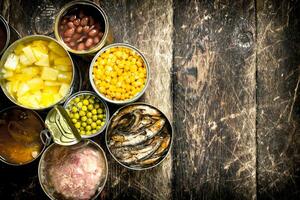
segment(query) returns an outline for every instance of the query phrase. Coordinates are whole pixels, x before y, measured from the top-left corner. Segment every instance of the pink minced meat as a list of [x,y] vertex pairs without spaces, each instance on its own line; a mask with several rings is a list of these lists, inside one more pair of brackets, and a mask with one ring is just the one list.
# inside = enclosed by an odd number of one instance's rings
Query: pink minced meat
[[59,148],[55,149],[52,155],[53,161],[49,168],[49,172],[51,184],[56,191],[58,193],[64,196],[65,198],[70,199],[82,200],[89,199],[94,195],[98,188],[101,178],[104,173],[104,161],[102,156],[100,152],[90,147],[86,147],[75,150],[70,150],[67,148]]

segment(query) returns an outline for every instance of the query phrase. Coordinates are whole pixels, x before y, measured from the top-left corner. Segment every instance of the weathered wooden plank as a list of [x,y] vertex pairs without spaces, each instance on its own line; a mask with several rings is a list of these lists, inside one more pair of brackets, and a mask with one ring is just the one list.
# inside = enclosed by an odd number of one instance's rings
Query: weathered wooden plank
[[174,71],[174,101],[175,139],[173,151],[174,164],[173,169],[174,176],[173,185],[173,199],[256,199],[256,162],[255,118],[256,114],[255,87],[255,12],[253,1],[188,1],[177,1],[175,2],[174,19]]
[[[161,1],[157,0],[143,1],[124,1],[100,1],[100,3],[106,10],[110,17],[114,34],[115,42],[127,42],[139,48],[144,54],[148,60],[151,68],[151,80],[148,88],[142,100],[158,107],[172,120],[171,78],[172,60],[172,45],[173,23],[173,17],[172,0],[164,1],[163,6]],[[111,175],[106,190],[108,199],[171,199],[171,174],[172,168],[171,155],[157,168],[140,172],[134,172],[126,169],[113,161],[111,156],[108,156],[111,165],[110,170]]]
[[257,29],[258,33],[257,42],[257,88],[258,86],[257,101],[258,106],[257,115],[257,148],[258,156],[257,158],[258,198],[263,199],[299,199],[300,146],[299,123],[299,75],[300,53],[299,17],[296,17],[300,10],[300,1],[291,1],[259,0],[257,3]]

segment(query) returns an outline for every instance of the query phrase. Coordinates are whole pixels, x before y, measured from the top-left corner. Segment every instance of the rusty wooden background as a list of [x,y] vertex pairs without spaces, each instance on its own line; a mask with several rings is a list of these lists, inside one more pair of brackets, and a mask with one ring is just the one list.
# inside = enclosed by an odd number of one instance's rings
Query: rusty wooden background
[[[146,56],[151,66],[152,78],[148,89],[141,100],[152,104],[162,109],[173,122],[175,132],[172,151],[161,165],[154,169],[138,172],[128,170],[119,165],[107,154],[109,162],[109,179],[99,199],[153,199],[157,200],[178,199],[299,199],[300,195],[299,181],[300,171],[300,115],[299,88],[300,78],[299,74],[300,56],[300,0],[294,0],[214,0],[127,0],[94,1],[101,5],[108,14],[116,42],[127,42],[139,48]],[[23,36],[31,34],[40,34],[53,35],[53,21],[56,13],[68,0],[0,0],[0,12],[19,32]],[[0,164],[0,199],[40,200],[47,199],[39,185],[37,175],[37,162],[24,167],[14,168]],[[83,73],[87,70],[88,62],[75,57]],[[105,148],[102,134],[97,140]],[[5,98],[1,96],[1,103],[6,102]],[[86,79],[84,87],[89,88]]]

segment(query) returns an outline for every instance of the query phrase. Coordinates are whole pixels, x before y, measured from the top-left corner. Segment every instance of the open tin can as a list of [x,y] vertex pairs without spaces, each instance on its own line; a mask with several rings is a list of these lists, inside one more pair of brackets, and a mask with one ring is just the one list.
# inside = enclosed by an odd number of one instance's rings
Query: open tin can
[[[65,6],[64,5],[56,17],[54,27],[54,31],[56,39],[62,43],[65,49],[72,53],[79,55],[90,55],[95,53],[101,49],[104,46],[113,42],[112,33],[107,14],[105,12],[101,7],[94,3],[90,1],[83,0],[68,2]],[[90,34],[89,31],[93,30],[97,30],[96,33],[101,28],[96,26],[96,21],[103,26],[101,29],[101,38],[95,33]],[[82,18],[78,12],[85,11],[89,16],[86,17],[89,21],[85,23]],[[89,41],[93,41],[88,47],[87,44],[89,37]],[[83,45],[82,46],[87,49],[79,49],[79,45]],[[66,17],[70,20],[65,23]],[[93,20],[93,24],[89,23]],[[93,18],[91,21],[91,16]],[[98,38],[96,42],[96,37]]]
[[172,147],[173,139],[173,130],[172,125],[164,113],[157,108],[149,104],[139,102],[120,107],[112,116],[106,130],[105,140],[107,148],[112,156],[118,163],[127,168],[133,170],[144,170],[153,168],[159,165],[166,158]]
[[5,78],[0,79],[0,84],[2,89],[4,93],[8,98],[10,100],[15,104],[19,106],[27,109],[42,110],[47,109],[52,107],[56,104],[63,103],[71,94],[74,90],[75,87],[80,87],[81,83],[77,83],[81,81],[80,75],[78,73],[78,69],[75,68],[73,61],[70,55],[67,50],[64,49],[61,44],[54,39],[50,37],[41,35],[30,35],[32,36],[27,36],[20,39],[16,41],[8,47],[4,54],[3,55],[0,62],[0,69],[3,70],[4,69],[4,65],[9,57],[13,54],[14,50],[20,45],[24,44],[25,43],[36,41],[41,41],[52,42],[56,44],[60,48],[62,48],[71,63],[71,67],[72,73],[68,91],[65,95],[66,96],[62,96],[58,102],[54,102],[53,104],[48,106],[32,107],[26,106],[21,103],[8,91],[7,82]]
[[45,149],[51,142],[51,138],[45,130],[44,122],[37,112],[32,110],[28,110],[17,106],[13,106],[4,109],[0,111],[0,129],[1,133],[0,138],[0,160],[8,165],[19,166],[23,165],[28,164],[34,161],[42,154]]
[[107,159],[103,150],[98,144],[89,139],[85,139],[78,144],[66,147],[55,144],[50,145],[45,151],[42,156],[39,163],[38,172],[39,181],[42,188],[46,195],[52,200],[65,199],[96,199],[103,189],[107,180],[108,174],[108,166]]

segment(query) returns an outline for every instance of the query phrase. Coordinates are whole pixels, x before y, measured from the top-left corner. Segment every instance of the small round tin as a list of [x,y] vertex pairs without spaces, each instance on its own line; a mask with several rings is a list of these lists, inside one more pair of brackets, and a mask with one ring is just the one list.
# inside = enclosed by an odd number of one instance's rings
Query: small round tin
[[[94,90],[100,97],[108,102],[115,104],[122,105],[134,102],[140,98],[143,95],[147,88],[149,84],[150,80],[150,67],[148,62],[145,57],[141,52],[140,50],[133,46],[129,44],[123,43],[115,43],[105,47],[98,52],[93,59],[90,65],[89,72],[89,74],[90,82]],[[107,50],[114,47],[123,47],[128,48],[136,52],[142,59],[146,67],[147,73],[147,79],[145,84],[143,88],[134,98],[122,101],[118,101],[107,98],[106,96],[99,91],[98,90],[94,82],[93,71],[95,63],[100,55],[104,53]]]
[[[15,104],[19,106],[27,109],[42,110],[50,108],[57,104],[63,103],[71,94],[72,93],[75,82],[79,80],[81,78],[74,78],[79,76],[76,74],[77,70],[76,70],[72,59],[70,55],[67,50],[64,49],[72,64],[72,80],[71,80],[69,92],[60,100],[61,101],[47,107],[39,108],[30,108],[25,106],[20,103],[12,96],[10,94],[7,90],[5,86],[5,79],[0,79],[0,84],[3,91],[8,98],[10,100]],[[20,39],[16,41],[7,48],[2,57],[0,63],[0,69],[2,65],[3,67],[8,57],[14,50],[18,45],[25,42],[29,42],[37,40],[53,41],[54,42],[63,48],[61,44],[54,39],[50,37],[41,35],[30,35],[32,36],[27,36]]]
[[[107,15],[103,9],[101,7],[94,3],[90,1],[82,0],[78,0],[70,2],[63,6],[59,13],[57,15],[55,20],[54,31],[56,39],[61,42],[64,47],[70,52],[79,55],[90,55],[95,53],[101,49],[104,46],[113,42],[113,39],[111,30]],[[104,32],[101,41],[94,47],[88,50],[84,51],[78,51],[71,48],[67,45],[65,44],[60,35],[59,31],[59,27],[61,19],[69,12],[72,10],[80,8],[81,7],[83,7],[91,11],[91,12],[95,10],[99,15],[104,23]]]
[[[40,140],[40,145],[42,145],[42,147],[40,151],[33,159],[26,162],[18,163],[11,162],[4,158],[4,156],[0,155],[0,161],[9,165],[16,166],[20,166],[28,164],[33,162],[42,154],[46,147],[50,144],[51,140],[51,139],[47,132],[45,131],[44,122],[38,113],[32,110],[28,110],[20,107],[15,106],[11,106],[0,111],[0,115],[4,114],[9,111],[13,110],[17,110],[21,112],[19,117],[20,117],[21,122],[23,119],[28,119],[28,114],[31,114],[36,118],[32,120],[38,120],[42,128],[41,128],[39,136],[37,136]],[[23,137],[28,133],[24,134],[26,133],[22,130],[24,133],[22,134],[18,128],[22,128],[23,123],[19,124],[18,126],[19,121],[14,121],[15,127],[10,129],[15,129],[15,133],[10,133],[10,137],[16,138],[13,140],[16,141],[20,140],[20,142],[24,143],[26,139]],[[3,131],[1,126],[4,125],[5,122],[0,119],[0,129]],[[5,145],[0,140],[0,144],[1,150],[3,150]],[[9,140],[11,138],[6,138],[5,142]],[[4,132],[1,132],[2,136],[3,136]],[[32,122],[30,122],[31,125],[27,125],[32,126]],[[12,118],[12,115],[8,116]],[[34,127],[26,127],[28,128],[32,128]],[[19,133],[17,135],[16,132],[17,132]]]
[[97,133],[89,135],[81,135],[82,138],[90,138],[94,137],[98,135],[104,131],[108,123],[109,119],[109,110],[108,106],[105,101],[104,101],[96,95],[96,93],[89,91],[81,91],[72,95],[68,98],[64,104],[64,108],[67,108],[68,104],[74,99],[77,97],[85,95],[89,95],[93,96],[99,100],[99,101],[104,107],[106,116],[105,121],[105,123],[100,130],[97,131]]
[[8,46],[10,41],[10,28],[8,24],[4,18],[0,15],[0,28],[3,28],[3,30],[6,35],[6,40],[4,46],[3,44],[3,48],[0,47],[1,48],[0,51],[0,56],[3,53]]
[[[95,192],[93,196],[87,199],[95,200],[99,195],[103,189],[106,183],[108,175],[108,164],[106,156],[104,150],[100,146],[100,145],[93,141],[88,139],[86,139],[75,145],[67,147],[64,147],[57,144],[51,144],[44,152],[40,160],[38,168],[38,175],[40,184],[43,190],[48,197],[53,200],[63,199],[67,199],[66,197],[63,197],[63,194],[58,192],[54,189],[60,184],[58,182],[64,179],[70,180],[78,179],[75,181],[80,181],[83,177],[82,170],[73,176],[68,175],[64,176],[65,173],[60,171],[54,170],[50,172],[48,170],[55,168],[53,165],[55,159],[63,165],[70,162],[69,156],[65,155],[66,156],[54,156],[53,154],[57,155],[59,151],[67,151],[65,152],[77,151],[77,152],[86,147],[91,148],[95,150],[101,154],[101,165],[104,170],[101,176],[99,183]],[[76,172],[76,167],[74,167],[75,164],[80,162],[80,158],[76,157],[76,162],[71,161],[73,171]],[[87,168],[89,169],[95,167],[89,165]],[[57,173],[64,174],[61,176],[57,175]],[[69,197],[69,199],[78,199],[74,197],[73,198]],[[56,182],[57,183],[53,183],[54,178]],[[99,170],[99,166],[95,169]],[[91,164],[89,161],[87,164]],[[70,192],[67,193],[70,194]]]
[[[173,130],[172,125],[164,113],[157,108],[149,104],[141,102],[137,102],[135,103],[129,104],[118,109],[112,116],[107,127],[105,137],[105,141],[107,148],[109,152],[112,156],[118,163],[126,168],[133,170],[144,170],[153,168],[159,165],[166,158],[170,151],[172,147],[173,141]],[[124,120],[117,115],[122,114],[124,116],[128,114],[133,114],[134,110],[128,113],[124,113],[124,110],[131,107],[139,107],[141,110],[141,106],[145,106],[158,112],[160,117],[164,119],[165,121],[164,127],[156,135],[152,137],[147,139],[147,141],[153,141],[157,137],[162,137],[162,132],[165,130],[169,138],[169,142],[167,146],[163,152],[157,156],[154,154],[159,151],[159,148],[150,154],[148,155],[142,158],[140,157],[138,161],[143,163],[143,165],[135,163],[130,164],[122,162],[115,154],[110,145],[111,141],[111,133],[112,125],[118,116],[119,122]],[[136,145],[118,146],[116,150],[123,148],[123,150],[119,152],[126,156],[131,151],[130,148],[140,147],[144,144],[149,145],[146,141],[142,143],[137,143]],[[148,131],[144,130],[136,134],[143,135],[147,135]],[[147,129],[151,127],[156,126],[155,122],[154,124],[148,125]],[[131,158],[137,155],[136,152],[136,148],[134,152]],[[134,134],[129,130],[127,130],[126,134]],[[146,161],[152,160],[151,159],[156,161],[150,163]],[[119,134],[121,130],[118,129],[117,131]],[[144,145],[143,150],[147,149]],[[164,143],[160,143],[161,147]],[[145,150],[140,152],[145,153]],[[157,160],[155,160],[156,156]]]

